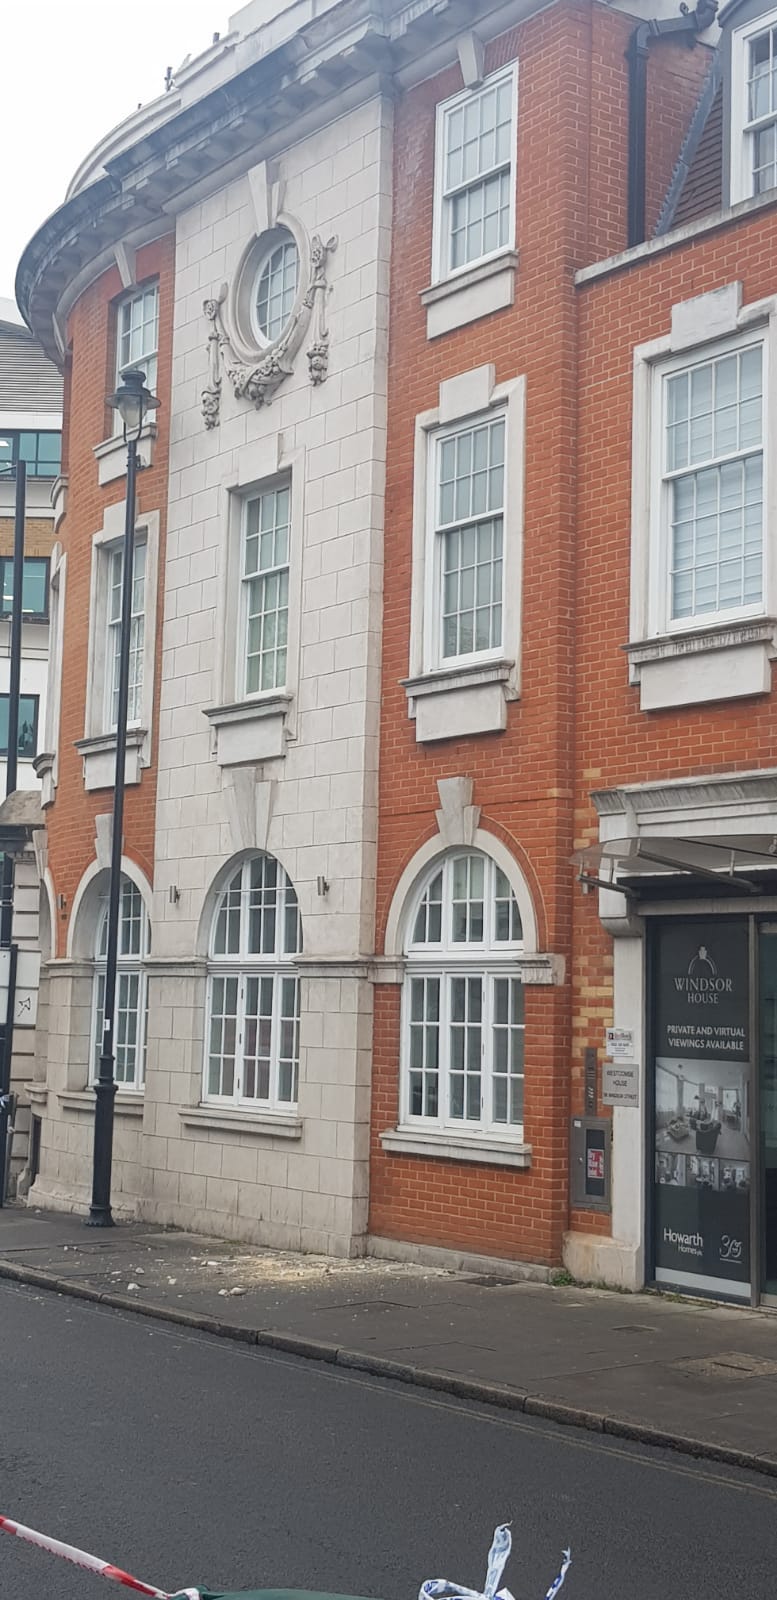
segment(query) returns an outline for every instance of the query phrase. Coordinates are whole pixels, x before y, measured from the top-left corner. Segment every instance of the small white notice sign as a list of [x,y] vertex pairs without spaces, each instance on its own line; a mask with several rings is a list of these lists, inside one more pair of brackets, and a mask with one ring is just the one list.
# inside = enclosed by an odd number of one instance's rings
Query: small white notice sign
[[605,1105],[639,1107],[639,1068],[638,1063],[604,1062],[602,1068],[602,1100]]
[[633,1062],[635,1057],[634,1038],[633,1030],[621,1028],[607,1028],[605,1047],[607,1057],[614,1062]]
[[[17,964],[13,1019],[13,1027],[35,1027],[37,1018],[38,991],[40,975],[40,952],[20,949],[17,956]],[[0,1023],[6,1023],[7,1017],[11,951],[3,949],[0,953]]]

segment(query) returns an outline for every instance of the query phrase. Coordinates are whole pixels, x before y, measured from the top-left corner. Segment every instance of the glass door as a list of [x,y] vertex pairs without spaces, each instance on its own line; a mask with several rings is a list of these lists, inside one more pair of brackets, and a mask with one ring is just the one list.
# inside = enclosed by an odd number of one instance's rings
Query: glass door
[[777,1297],[777,926],[770,924],[760,930],[759,948],[760,984],[760,1108],[762,1188],[763,1294]]

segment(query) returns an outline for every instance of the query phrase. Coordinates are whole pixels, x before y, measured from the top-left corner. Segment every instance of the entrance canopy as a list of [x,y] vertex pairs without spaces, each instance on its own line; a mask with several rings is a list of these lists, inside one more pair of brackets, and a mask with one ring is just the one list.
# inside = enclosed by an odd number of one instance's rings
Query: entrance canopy
[[633,880],[649,878],[653,887],[656,877],[681,876],[685,879],[715,879],[722,889],[729,887],[755,893],[765,889],[764,874],[777,874],[777,835],[721,835],[714,838],[686,838],[668,834],[641,835],[609,839],[575,853],[572,860],[579,869],[580,881],[601,888],[635,888]]
[[[710,895],[711,880],[717,884],[719,895],[773,893],[777,890],[777,768],[699,775],[680,779],[660,780],[593,791],[591,797],[599,819],[599,839],[573,856],[582,884],[631,897],[656,892],[664,897],[673,893]],[[605,893],[602,915],[617,915],[617,908]]]

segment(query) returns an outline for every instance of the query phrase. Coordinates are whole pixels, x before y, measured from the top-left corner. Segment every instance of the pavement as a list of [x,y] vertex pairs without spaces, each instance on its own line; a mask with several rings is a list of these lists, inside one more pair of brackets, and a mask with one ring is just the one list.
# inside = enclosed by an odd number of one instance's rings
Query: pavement
[[646,1294],[635,1295],[515,1280],[506,1263],[504,1276],[442,1270],[370,1259],[349,1261],[256,1249],[191,1233],[126,1223],[106,1232],[87,1229],[78,1217],[11,1206],[0,1211],[0,1277],[247,1343],[262,1346],[472,1400],[777,1476],[777,1317],[772,1313]]

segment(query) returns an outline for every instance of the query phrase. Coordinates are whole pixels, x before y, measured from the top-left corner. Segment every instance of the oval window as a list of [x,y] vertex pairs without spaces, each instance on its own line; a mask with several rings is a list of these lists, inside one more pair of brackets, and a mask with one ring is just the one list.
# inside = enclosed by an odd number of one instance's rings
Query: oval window
[[264,342],[273,343],[280,337],[290,318],[298,290],[300,261],[298,247],[291,234],[284,230],[262,260],[256,275],[253,309],[256,328]]

